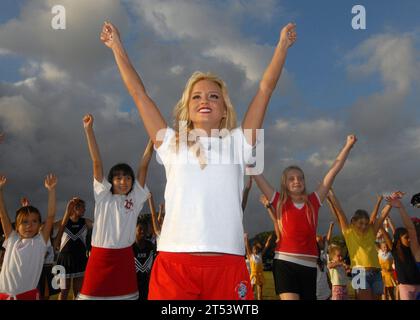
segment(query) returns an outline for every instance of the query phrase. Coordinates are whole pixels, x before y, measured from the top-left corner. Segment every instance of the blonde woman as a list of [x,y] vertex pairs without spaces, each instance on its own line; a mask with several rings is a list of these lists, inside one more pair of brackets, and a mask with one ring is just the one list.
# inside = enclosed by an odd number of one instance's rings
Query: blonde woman
[[[288,49],[296,41],[295,24],[288,24],[283,28],[272,59],[268,66],[240,127],[236,124],[236,113],[230,101],[225,83],[218,77],[209,73],[195,72],[188,81],[181,98],[174,108],[175,121],[174,128],[169,128],[157,107],[147,93],[139,76],[133,67],[121,42],[118,30],[111,23],[105,22],[100,39],[112,50],[123,81],[136,105],[146,129],[165,168],[167,181],[165,192],[166,215],[162,227],[157,249],[159,253],[152,270],[148,299],[252,299],[252,291],[244,258],[245,248],[244,244],[241,201],[246,164],[251,162],[253,148],[256,144],[256,130],[261,128],[268,103],[280,76],[286,57]],[[208,160],[232,153],[236,160],[216,164]],[[250,130],[254,133],[245,137],[245,130]]]

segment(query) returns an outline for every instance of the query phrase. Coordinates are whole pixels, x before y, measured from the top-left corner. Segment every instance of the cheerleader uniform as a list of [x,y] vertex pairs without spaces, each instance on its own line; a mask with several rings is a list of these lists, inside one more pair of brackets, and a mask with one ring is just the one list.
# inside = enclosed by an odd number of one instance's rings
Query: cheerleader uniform
[[139,300],[147,300],[148,294],[150,276],[153,263],[155,256],[155,245],[151,241],[147,240],[143,240],[142,244],[136,243],[133,246],[134,255],[137,280],[139,291]]
[[86,267],[87,261],[86,238],[88,229],[84,218],[79,218],[77,222],[73,222],[70,218],[64,228],[64,232],[62,236],[60,249],[57,261],[57,265],[60,265],[64,267],[66,271],[66,278],[76,278],[83,277]]
[[[245,247],[243,235],[243,212],[241,206],[244,176],[247,162],[251,164],[253,147],[247,143],[243,130],[239,127],[222,136],[200,136],[199,141],[201,148],[200,156],[204,155],[208,162],[204,168],[191,148],[180,142],[178,151],[175,141],[177,132],[170,128],[166,128],[162,144],[156,149],[159,161],[164,165],[166,174],[165,200],[166,212],[157,248],[159,252],[153,266],[149,288],[149,300],[236,300],[253,299],[253,294],[244,257]],[[209,252],[220,254],[211,256],[196,254]]]
[[137,180],[133,183],[132,191],[126,195],[112,194],[111,189],[112,185],[105,179],[101,182],[94,180],[95,211],[94,216],[94,224],[92,236],[92,248],[88,261],[81,291],[78,296],[78,300],[135,300],[139,297],[132,245],[135,241],[137,219],[149,193],[147,187],[142,188]]
[[[273,272],[276,294],[279,295],[283,293],[294,293],[299,294],[301,300],[316,300],[317,276],[317,265],[318,251],[316,239],[316,231],[318,223],[318,215],[321,204],[318,194],[314,192],[308,195],[308,200],[312,207],[313,211],[310,210],[305,203],[294,203],[289,197],[282,207],[282,214],[281,219],[283,227],[282,237],[277,243],[273,265]],[[280,192],[274,192],[271,203],[275,209],[280,198]],[[301,256],[311,258],[314,260],[312,261],[300,258]]]

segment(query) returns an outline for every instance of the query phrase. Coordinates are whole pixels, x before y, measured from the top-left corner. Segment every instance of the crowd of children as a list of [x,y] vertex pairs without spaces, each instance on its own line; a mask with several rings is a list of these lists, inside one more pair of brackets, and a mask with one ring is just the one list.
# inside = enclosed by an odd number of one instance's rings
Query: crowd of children
[[[237,124],[236,115],[223,80],[210,73],[195,72],[188,81],[174,111],[174,128],[169,127],[155,103],[149,96],[122,43],[117,27],[106,21],[101,34],[101,41],[111,49],[123,81],[136,106],[150,139],[136,172],[126,163],[114,164],[106,177],[93,127],[94,117],[89,113],[82,119],[92,166],[92,180],[95,204],[93,220],[84,218],[85,202],[77,196],[69,200],[62,219],[55,222],[57,177],[51,174],[47,176],[44,183],[48,193],[48,214],[42,224],[40,211],[28,203],[23,203],[16,213],[16,221],[13,227],[4,204],[3,193],[7,178],[0,174],[0,218],[5,241],[0,276],[0,299],[47,299],[52,292],[50,273],[55,263],[66,271],[59,281],[59,299],[95,300],[196,299],[243,300],[262,299],[264,283],[263,256],[275,238],[273,266],[275,293],[281,300],[349,300],[349,287],[354,290],[356,299],[365,300],[384,299],[419,299],[420,283],[420,258],[419,233],[401,201],[403,192],[395,192],[385,197],[386,203],[378,219],[377,214],[384,197],[379,197],[371,216],[363,209],[356,210],[349,223],[332,186],[336,177],[342,169],[357,140],[354,135],[349,135],[331,167],[313,192],[307,191],[303,169],[291,165],[282,172],[278,191],[262,175],[255,172],[244,187],[244,175],[256,166],[255,152],[259,144],[258,130],[262,127],[268,105],[281,74],[288,51],[296,40],[295,25],[290,23],[282,29],[272,59],[267,67],[241,124]],[[258,243],[250,244],[243,227],[243,215],[253,179],[262,193],[261,201],[273,222],[274,232],[267,238],[264,246]],[[146,185],[147,171],[154,149],[166,173],[165,204],[160,206],[157,215],[152,195]],[[326,236],[317,236],[318,212],[326,199],[332,213],[338,222],[345,241],[345,247],[332,241],[333,222]],[[390,236],[383,223],[391,223],[388,217],[392,208],[398,209],[405,228],[396,228]],[[139,217],[146,200],[150,209],[150,217]],[[234,156],[227,163],[223,157],[227,154]]]

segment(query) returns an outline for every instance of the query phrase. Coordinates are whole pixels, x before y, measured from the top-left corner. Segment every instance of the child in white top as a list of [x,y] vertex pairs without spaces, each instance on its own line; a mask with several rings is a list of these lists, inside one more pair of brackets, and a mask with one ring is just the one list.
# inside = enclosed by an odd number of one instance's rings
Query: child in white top
[[16,217],[16,231],[14,231],[5,207],[3,197],[3,188],[6,183],[6,176],[0,176],[0,217],[6,240],[2,245],[6,250],[2,269],[0,275],[0,300],[39,300],[39,292],[37,287],[42,270],[47,249],[50,244],[50,235],[54,221],[56,209],[56,189],[57,179],[54,175],[50,174],[46,177],[44,184],[48,191],[48,215],[41,231],[41,215],[38,209],[32,206],[21,207],[17,212]]
[[328,266],[332,287],[332,300],[347,300],[348,298],[347,286],[348,280],[347,274],[350,270],[349,266],[344,263],[343,259],[343,255],[341,247],[337,246],[330,246],[329,251],[330,263],[329,261]]
[[101,158],[94,134],[93,127],[93,116],[89,114],[83,118],[84,127],[93,164],[95,208],[92,238],[92,248],[86,269],[82,288],[77,299],[112,299],[116,300],[129,299],[135,300],[138,296],[137,280],[133,261],[134,257],[131,246],[135,241],[137,219],[149,193],[144,185],[145,179],[145,173],[139,168],[136,179],[131,167],[126,164],[118,164],[111,168],[107,181],[104,177]]

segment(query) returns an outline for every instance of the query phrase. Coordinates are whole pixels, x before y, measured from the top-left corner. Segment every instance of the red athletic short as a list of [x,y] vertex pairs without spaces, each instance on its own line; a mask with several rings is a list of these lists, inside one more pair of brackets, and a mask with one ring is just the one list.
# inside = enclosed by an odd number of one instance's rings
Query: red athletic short
[[148,300],[253,300],[253,292],[250,283],[250,279],[245,260],[243,256],[226,254],[214,256],[201,256],[184,253],[159,252],[153,266],[149,286]]
[[0,293],[0,300],[40,300],[40,296],[39,291],[38,289],[32,289],[34,290],[27,291],[22,293],[15,296],[9,295],[4,293]]
[[137,276],[136,277],[133,249],[130,247],[119,249],[113,249],[92,247],[91,253],[87,265],[84,277],[82,288],[78,297],[80,299],[137,299],[138,295]]

